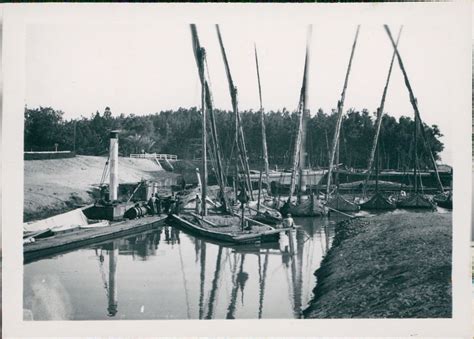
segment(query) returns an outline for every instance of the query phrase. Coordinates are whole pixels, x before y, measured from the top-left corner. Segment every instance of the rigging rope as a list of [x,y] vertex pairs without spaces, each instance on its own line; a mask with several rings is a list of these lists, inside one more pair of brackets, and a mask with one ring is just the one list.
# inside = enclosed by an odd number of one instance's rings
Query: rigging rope
[[109,154],[106,161],[102,174],[100,182],[100,186],[102,186],[105,181],[105,180],[107,177],[109,169],[109,166],[110,154]]

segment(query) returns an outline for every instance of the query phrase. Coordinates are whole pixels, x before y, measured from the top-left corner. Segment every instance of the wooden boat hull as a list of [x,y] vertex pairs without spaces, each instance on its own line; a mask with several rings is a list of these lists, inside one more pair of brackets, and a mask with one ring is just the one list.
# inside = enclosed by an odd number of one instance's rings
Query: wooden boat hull
[[452,209],[452,199],[447,199],[445,200],[439,200],[441,201],[436,200],[437,205],[440,207],[448,209]]
[[398,208],[411,209],[435,209],[435,204],[423,195],[418,193],[414,193],[412,194],[411,194],[406,198],[398,202],[397,205]]
[[308,217],[325,216],[328,214],[327,210],[320,200],[314,197],[310,197],[309,199],[298,204],[290,203],[286,203],[281,207],[280,211],[284,216],[290,214],[295,217]]
[[287,230],[285,229],[273,229],[269,226],[267,230],[257,231],[246,231],[231,233],[219,231],[219,227],[212,229],[199,225],[195,222],[189,220],[183,216],[179,216],[175,214],[172,214],[168,217],[169,221],[180,228],[193,234],[224,243],[235,244],[249,244],[271,242],[278,242],[280,234],[280,232]]
[[326,206],[339,211],[348,212],[356,212],[360,210],[360,206],[357,204],[349,201],[337,193],[335,196],[330,199],[329,200],[326,204]]
[[249,202],[246,211],[246,215],[254,220],[267,224],[274,225],[282,222],[282,217],[279,211],[266,205],[262,202],[260,205],[260,210],[257,210],[257,201],[253,201]]
[[387,198],[382,194],[378,192],[367,201],[363,203],[360,205],[361,209],[366,210],[392,210],[396,209],[396,205],[393,203]]
[[445,193],[441,194],[438,195],[434,197],[434,200],[440,208],[441,207],[448,209],[452,209],[452,195],[450,191],[447,195]]

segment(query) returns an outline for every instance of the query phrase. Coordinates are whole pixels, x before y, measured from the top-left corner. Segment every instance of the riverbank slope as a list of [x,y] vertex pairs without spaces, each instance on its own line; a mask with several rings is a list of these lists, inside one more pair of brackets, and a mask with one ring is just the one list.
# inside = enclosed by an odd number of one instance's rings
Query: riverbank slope
[[305,318],[447,318],[452,316],[452,288],[451,284],[452,258],[452,213],[443,214],[427,212],[423,213],[402,213],[398,212],[341,222],[336,229],[336,235],[332,247],[316,272],[317,284],[313,291],[314,296],[309,306],[304,312]]
[[[99,185],[106,161],[106,157],[92,156],[78,156],[73,158],[45,160],[33,160],[24,162],[24,221],[28,221],[47,217],[92,203],[93,199],[92,193],[93,187]],[[156,179],[175,175],[175,174],[164,171],[159,164],[147,159],[119,158],[119,182],[128,183],[138,182],[143,179],[148,180]]]

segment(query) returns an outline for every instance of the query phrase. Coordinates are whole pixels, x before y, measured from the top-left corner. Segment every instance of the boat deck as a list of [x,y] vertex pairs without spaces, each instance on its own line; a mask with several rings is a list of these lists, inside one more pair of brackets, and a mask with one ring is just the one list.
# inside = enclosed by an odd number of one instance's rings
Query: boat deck
[[24,244],[23,249],[25,263],[43,257],[67,251],[79,247],[111,239],[116,237],[120,237],[154,228],[162,224],[167,216],[162,214],[161,216],[148,216],[143,218],[118,222],[106,227],[83,229],[69,233],[59,234],[49,238],[39,239],[32,243]]
[[275,228],[262,224],[253,224],[251,230],[242,230],[239,221],[239,223],[220,225],[217,224],[211,225],[207,219],[207,223],[202,219],[197,218],[191,214],[186,214],[176,215],[174,214],[170,216],[174,222],[182,228],[196,234],[212,239],[228,243],[240,244],[249,243],[259,243],[277,241],[280,233],[292,229],[290,228]]

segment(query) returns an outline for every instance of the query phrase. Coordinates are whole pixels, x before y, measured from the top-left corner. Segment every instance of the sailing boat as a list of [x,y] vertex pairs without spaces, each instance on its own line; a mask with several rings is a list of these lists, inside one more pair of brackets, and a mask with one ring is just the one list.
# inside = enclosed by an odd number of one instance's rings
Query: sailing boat
[[[244,175],[243,185],[241,189],[242,193],[248,194],[249,198],[246,202],[247,209],[244,213],[253,219],[267,223],[273,223],[280,222],[282,218],[278,211],[260,203],[261,183],[260,185],[258,201],[254,200],[252,185],[250,178],[250,172],[245,139],[238,104],[238,97],[237,89],[233,81],[227,56],[224,45],[222,35],[218,24],[215,26],[227,77],[233,112],[235,116],[235,142],[237,146],[238,159],[235,164],[236,166],[236,175],[238,175],[238,170],[239,164],[243,171]],[[266,153],[266,144],[264,126],[262,124],[262,135],[264,151]],[[261,89],[260,91],[261,117],[263,123],[263,112],[261,100]],[[268,186],[268,160],[266,162],[266,178]],[[258,70],[258,60],[257,62],[257,72]],[[266,159],[269,157],[266,154]]]
[[[303,78],[298,108],[299,120],[297,136],[293,157],[293,166],[291,174],[290,192],[287,200],[280,210],[283,215],[290,214],[294,216],[306,217],[319,216],[323,216],[327,214],[327,210],[316,196],[311,192],[306,200],[303,200],[302,195],[304,187],[304,182],[303,171],[305,159],[305,154],[304,145],[306,130],[306,119],[310,112],[306,109],[307,101],[307,89],[309,66],[309,47],[311,36],[311,32],[312,26],[309,26],[308,31]],[[299,175],[299,189],[296,203],[292,201],[293,195],[295,191],[297,171]]]
[[418,130],[419,128],[425,141],[425,145],[428,149],[432,163],[433,164],[441,191],[444,191],[439,175],[434,157],[426,142],[426,140],[416,99],[414,96],[409,80],[396,44],[387,25],[383,25],[393,46],[399,65],[404,77],[405,83],[409,93],[411,103],[415,112],[414,125],[414,145],[413,150],[414,162],[413,166],[414,176],[414,192],[410,194],[404,199],[397,203],[397,207],[404,208],[431,209],[435,209],[435,204],[424,195],[418,192],[418,180],[417,176],[418,156],[417,147],[418,149],[418,142],[417,138]]
[[347,88],[351,67],[359,32],[360,24],[357,28],[346,73],[341,99],[338,102],[337,122],[336,124],[330,160],[327,181],[327,198],[326,207],[339,211],[345,211],[354,212],[360,209],[359,205],[349,201],[340,195],[338,191],[338,174],[336,171],[336,192],[334,196],[330,197],[331,179],[334,163],[336,158],[338,163],[339,154],[340,132],[342,121],[344,101],[345,99],[345,93]]
[[[377,111],[376,132],[375,130],[373,145],[370,156],[368,165],[367,176],[365,183],[364,192],[366,191],[372,168],[375,156],[375,194],[367,201],[361,204],[361,208],[365,210],[391,210],[396,208],[396,205],[386,197],[379,191],[379,154],[380,150],[378,141],[380,133],[383,114],[384,105],[395,57],[395,53],[394,51],[390,64],[386,83],[384,88],[380,105]],[[399,34],[397,40],[397,46],[400,38],[402,28],[400,28]]]
[[[221,242],[241,244],[261,242],[278,242],[280,230],[263,223],[246,216],[242,208],[242,215],[238,216],[226,201],[224,182],[218,146],[217,132],[215,125],[210,88],[206,73],[206,51],[200,44],[196,26],[191,23],[191,32],[193,44],[193,49],[196,60],[201,86],[201,103],[203,138],[203,175],[201,180],[202,206],[201,211],[189,212],[178,215],[173,213],[169,219],[184,229],[196,234]],[[206,196],[207,186],[207,113],[209,113],[211,125],[211,136],[212,146],[208,153],[217,163],[217,176],[221,192],[222,203],[220,211],[208,211],[207,206],[208,201]],[[244,154],[246,154],[243,139],[240,138]],[[230,80],[229,84],[234,89],[230,92],[235,93],[235,88]],[[218,31],[219,40],[223,51],[222,40]],[[233,95],[234,110],[236,110],[236,100]],[[226,71],[230,79],[230,74],[227,63]],[[243,160],[244,169],[248,167]],[[243,135],[241,127],[239,133]],[[241,160],[247,158],[242,156]],[[217,203],[212,203],[217,207]]]

